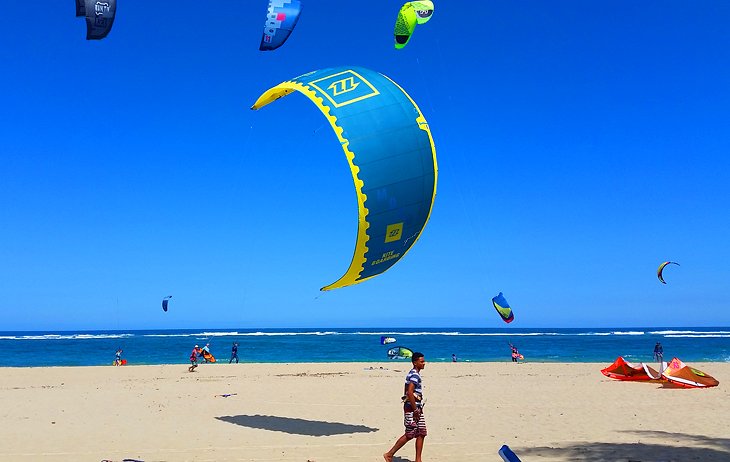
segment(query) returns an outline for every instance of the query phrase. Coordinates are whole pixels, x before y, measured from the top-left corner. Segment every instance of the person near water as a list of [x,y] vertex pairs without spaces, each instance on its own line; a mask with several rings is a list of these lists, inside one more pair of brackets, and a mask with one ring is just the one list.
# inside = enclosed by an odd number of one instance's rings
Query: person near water
[[509,344],[511,351],[511,358],[512,362],[518,362],[518,361],[522,356],[519,352],[515,346],[510,343]]
[[425,419],[423,413],[423,407],[424,401],[422,389],[422,382],[420,374],[426,363],[424,355],[419,352],[414,352],[412,358],[413,367],[407,374],[404,387],[405,394],[402,398],[403,404],[405,433],[398,438],[391,449],[382,455],[386,462],[392,462],[396,452],[404,446],[410,439],[415,439],[415,449],[416,453],[415,462],[422,462],[422,452],[425,438],[427,435],[427,429]]
[[122,364],[122,360],[121,356],[123,351],[121,348],[118,348],[115,353],[115,358],[114,365],[117,366],[121,366]]
[[203,355],[203,351],[208,352],[206,353],[211,354],[209,347],[209,343],[205,343],[207,344],[200,350],[199,355],[199,356],[203,356],[204,360],[206,363],[209,362],[207,358]]
[[234,358],[236,363],[238,363],[239,362],[238,353],[237,354],[238,348],[238,344],[237,342],[233,342],[231,353],[231,357],[229,361],[229,364],[233,362]]
[[201,354],[201,351],[198,345],[196,344],[193,349],[191,353],[190,358],[191,366],[188,368],[189,372],[194,372],[195,368],[198,366],[197,359],[199,354]]
[[663,348],[660,342],[656,342],[656,346],[655,344],[653,355],[654,353],[654,359],[661,362],[663,361]]
[[457,362],[457,356],[454,354],[452,354],[452,362]]

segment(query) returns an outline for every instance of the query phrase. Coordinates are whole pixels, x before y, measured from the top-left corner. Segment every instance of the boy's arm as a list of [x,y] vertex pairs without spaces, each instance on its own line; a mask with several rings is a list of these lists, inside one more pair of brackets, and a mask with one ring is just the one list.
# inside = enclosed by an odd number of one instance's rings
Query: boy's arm
[[407,395],[407,399],[410,405],[414,412],[420,412],[419,407],[418,409],[416,400],[414,392],[415,388],[415,387],[414,383],[410,382],[408,385],[406,395]]

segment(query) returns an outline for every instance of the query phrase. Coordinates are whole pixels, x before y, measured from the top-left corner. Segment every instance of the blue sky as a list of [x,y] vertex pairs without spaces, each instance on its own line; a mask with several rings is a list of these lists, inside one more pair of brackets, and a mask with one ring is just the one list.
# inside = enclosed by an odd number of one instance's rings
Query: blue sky
[[[513,327],[730,326],[730,117],[730,3],[719,1],[499,1],[474,7],[474,2],[438,1],[432,21],[418,28],[406,49],[395,51],[391,32],[400,5],[392,1],[306,0],[298,26],[283,48],[265,53],[257,51],[267,7],[264,1],[228,2],[224,8],[186,0],[156,10],[150,2],[120,0],[114,27],[106,40],[86,42],[84,21],[74,17],[73,1],[50,2],[34,15],[20,2],[8,2],[0,16],[0,296],[1,330],[306,327],[505,327],[491,307],[490,298],[502,290],[516,312]],[[432,128],[439,166],[438,192],[431,219],[416,246],[387,273],[361,284],[321,294],[319,288],[337,279],[348,266],[356,237],[357,209],[349,168],[335,137],[317,109],[303,95],[293,95],[255,112],[248,109],[261,92],[278,83],[314,69],[354,64],[384,73],[402,86],[419,105]],[[665,270],[666,286],[658,282],[655,269],[665,259],[681,263]],[[173,294],[168,313],[160,310],[160,299]]]

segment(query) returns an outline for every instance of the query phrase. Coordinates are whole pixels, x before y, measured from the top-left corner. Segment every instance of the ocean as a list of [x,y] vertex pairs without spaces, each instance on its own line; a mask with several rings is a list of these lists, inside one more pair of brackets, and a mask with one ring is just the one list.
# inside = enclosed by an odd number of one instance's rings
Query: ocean
[[[228,362],[233,341],[239,343],[240,362],[300,363],[305,362],[375,362],[390,361],[386,355],[387,348],[402,345],[425,354],[427,361],[448,362],[455,353],[459,361],[489,362],[510,360],[510,341],[529,362],[588,362],[611,363],[619,355],[633,362],[651,362],[655,342],[662,342],[665,361],[675,356],[686,362],[730,362],[730,327],[714,328],[528,329],[473,329],[467,328],[393,329],[287,329],[155,330],[54,332],[0,332],[0,367],[79,366],[112,365],[117,348],[123,348],[123,357],[130,365],[155,364],[188,364],[188,358],[193,346],[210,344],[210,349],[220,362]],[[397,342],[389,345],[380,345],[380,336],[396,337]]]

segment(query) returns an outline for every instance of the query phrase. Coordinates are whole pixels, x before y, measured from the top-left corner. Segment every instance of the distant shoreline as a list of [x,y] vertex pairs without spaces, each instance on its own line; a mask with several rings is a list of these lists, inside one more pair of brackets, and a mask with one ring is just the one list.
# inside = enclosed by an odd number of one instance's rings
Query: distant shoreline
[[[510,345],[514,345],[529,363],[612,363],[619,355],[631,362],[651,362],[656,342],[662,342],[666,359],[676,356],[686,362],[730,362],[730,328],[658,328],[654,330],[634,328],[576,329],[529,329],[512,326],[508,328],[361,329],[299,329],[183,330],[179,329],[69,332],[45,333],[32,332],[0,333],[0,367],[87,366],[111,366],[118,348],[130,365],[187,364],[194,345],[210,344],[210,350],[219,362],[228,362],[233,344],[238,343],[238,359],[247,363],[330,363],[353,362],[360,363],[388,361],[387,349],[399,346],[423,352],[431,362],[450,362],[454,353],[461,362],[488,363],[511,362]],[[394,343],[383,344],[383,337],[396,338]]]
[[[227,360],[214,363],[199,363],[197,371],[213,367],[239,367],[268,365],[276,367],[290,365],[294,367],[308,366],[339,365],[351,366],[355,365],[372,366],[372,370],[385,369],[402,369],[411,367],[410,361],[388,362],[366,361],[327,361],[313,362],[309,361],[303,362],[242,362],[229,364]],[[515,365],[510,360],[500,361],[459,361],[455,363],[443,360],[439,361],[429,360],[428,363],[445,364],[454,364],[495,365],[504,364],[510,367],[521,367],[529,364],[546,365],[568,365],[595,366],[598,371],[607,366],[612,362],[597,362],[591,361],[581,362],[575,361],[571,362],[559,361],[522,361]],[[69,365],[47,366],[0,366],[0,370],[25,369],[58,369],[67,368],[71,369],[96,368],[104,369],[118,367],[111,365]],[[190,362],[184,363],[137,364],[129,363],[118,368],[151,367],[175,367],[186,368],[190,366]],[[720,364],[730,364],[730,361],[692,361],[691,365],[700,368]],[[657,361],[643,361],[649,365],[656,365]],[[369,368],[364,366],[364,370]]]

